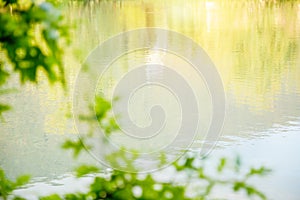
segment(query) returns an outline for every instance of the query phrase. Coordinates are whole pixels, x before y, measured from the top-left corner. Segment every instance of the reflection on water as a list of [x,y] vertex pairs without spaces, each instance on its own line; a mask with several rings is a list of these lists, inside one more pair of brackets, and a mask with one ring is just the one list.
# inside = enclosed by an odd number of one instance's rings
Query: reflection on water
[[[222,137],[219,146],[225,148],[239,143],[243,144],[250,140],[260,138],[263,142],[267,138],[284,133],[287,138],[290,131],[299,132],[300,102],[300,1],[271,4],[269,5],[255,1],[210,1],[192,0],[187,3],[181,0],[172,1],[168,0],[158,1],[102,1],[83,7],[76,4],[69,5],[66,9],[68,14],[68,20],[78,25],[73,32],[74,44],[70,51],[74,52],[81,62],[99,44],[113,35],[128,30],[144,27],[159,27],[176,31],[193,39],[207,52],[218,69],[224,84],[227,98],[227,114]],[[11,176],[19,173],[30,172],[37,176],[45,176],[54,171],[63,171],[70,168],[64,161],[68,158],[68,154],[63,157],[56,148],[68,135],[76,132],[73,122],[65,117],[71,105],[71,96],[65,97],[64,92],[56,88],[50,90],[47,84],[42,83],[39,87],[25,86],[25,90],[19,93],[5,96],[4,101],[10,102],[14,107],[14,111],[6,114],[6,122],[1,126],[0,151],[0,164],[6,168]],[[77,60],[70,56],[65,61],[70,75],[68,78],[72,89],[75,76],[80,66]],[[130,68],[128,63],[124,63],[118,71],[112,71],[113,75],[124,73]],[[149,78],[158,75],[160,69],[149,69]],[[281,147],[288,149],[291,144],[288,139],[286,144]],[[107,88],[111,87],[113,79],[106,82]],[[161,59],[159,55],[154,54],[150,59]],[[115,47],[106,50],[108,56]],[[195,142],[192,148],[197,148],[199,143]],[[266,147],[260,150],[268,150],[268,143]],[[285,171],[289,168],[278,168]],[[245,156],[252,155],[245,152]]]
[[80,17],[83,21],[81,25],[75,34],[81,38],[76,45],[82,48],[82,43],[86,44],[84,48],[82,58],[102,41],[114,34],[127,30],[143,27],[159,27],[171,29],[190,37],[205,49],[217,67],[224,82],[227,98],[227,116],[223,135],[236,135],[240,137],[250,137],[257,131],[270,129],[275,124],[283,124],[300,115],[300,66],[299,48],[300,36],[300,2],[293,2],[279,3],[270,5],[251,1],[247,1],[242,3],[225,1],[190,1],[186,4],[182,1],[126,1],[119,4],[104,2],[95,5],[90,8],[72,11],[70,15],[70,19],[78,19],[78,11],[80,16],[90,16],[84,18]]

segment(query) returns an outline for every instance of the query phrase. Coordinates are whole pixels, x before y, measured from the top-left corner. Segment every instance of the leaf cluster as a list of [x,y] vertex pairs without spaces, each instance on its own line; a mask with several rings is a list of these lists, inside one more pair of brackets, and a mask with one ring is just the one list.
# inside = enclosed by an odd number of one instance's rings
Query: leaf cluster
[[[28,183],[30,178],[29,176],[25,175],[19,177],[14,181],[12,181],[6,178],[4,171],[0,168],[0,197],[1,197],[5,200],[6,200],[11,193],[11,192],[20,187]],[[23,199],[20,197],[15,196],[17,197],[12,198],[16,200],[19,199]]]
[[[48,78],[51,83],[60,82],[65,88],[65,79],[63,61],[64,49],[69,42],[68,27],[65,23],[61,12],[55,7],[51,3],[45,2],[38,4],[31,1],[26,2],[17,0],[0,0],[0,52],[3,52],[5,56],[0,55],[0,87],[6,83],[10,74],[14,72],[18,73],[22,83],[29,82],[37,83],[38,79],[39,71],[42,71]],[[0,115],[11,108],[5,104],[0,104]]]

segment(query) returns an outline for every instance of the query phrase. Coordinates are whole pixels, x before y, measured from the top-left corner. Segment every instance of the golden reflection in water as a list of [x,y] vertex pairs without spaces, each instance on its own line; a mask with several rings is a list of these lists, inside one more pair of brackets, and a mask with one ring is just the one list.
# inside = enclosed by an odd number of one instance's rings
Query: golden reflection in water
[[[234,95],[238,103],[248,104],[254,110],[273,110],[276,95],[282,93],[299,92],[300,83],[299,70],[300,2],[277,4],[268,5],[252,1],[237,2],[223,1],[194,1],[187,3],[183,1],[123,1],[120,6],[113,3],[98,4],[99,8],[92,8],[93,14],[90,19],[90,23],[82,23],[76,35],[86,40],[84,44],[90,43],[94,38],[104,41],[103,34],[107,37],[119,32],[144,27],[160,27],[176,31],[189,36],[205,49],[218,68],[225,85],[226,90]],[[85,49],[85,55],[99,43],[93,43]],[[84,9],[83,14],[90,13],[91,9]],[[98,24],[106,24],[100,28]],[[83,29],[88,32],[81,33]]]
[[[227,95],[231,96],[237,105],[247,105],[251,111],[258,114],[264,111],[275,111],[278,97],[288,94],[300,95],[300,61],[299,57],[300,33],[300,2],[292,2],[278,3],[269,5],[253,1],[204,1],[192,0],[187,2],[180,0],[146,1],[123,1],[119,3],[112,1],[105,1],[85,7],[74,5],[68,7],[68,21],[78,24],[73,34],[74,44],[70,50],[78,53],[79,60],[83,61],[96,46],[113,35],[124,31],[146,27],[159,27],[176,31],[193,39],[207,52],[218,69],[223,80]],[[64,121],[59,119],[66,106],[59,100],[63,95],[55,92],[50,94],[43,94],[45,101],[43,106],[47,107],[51,106],[47,102],[54,98],[58,103],[53,113],[48,113],[46,120],[49,127],[56,127],[59,132],[64,132]],[[69,61],[65,65],[69,68],[74,67],[74,61]],[[108,48],[108,53],[114,50]],[[73,82],[69,87],[73,88]]]

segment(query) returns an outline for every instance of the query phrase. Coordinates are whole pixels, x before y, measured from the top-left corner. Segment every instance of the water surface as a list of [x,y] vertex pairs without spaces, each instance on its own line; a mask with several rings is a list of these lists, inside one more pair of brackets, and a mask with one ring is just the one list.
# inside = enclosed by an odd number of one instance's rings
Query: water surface
[[[200,1],[192,0],[188,2],[178,0],[146,1],[102,1],[84,6],[74,3],[66,5],[67,20],[77,26],[72,33],[74,44],[68,49],[69,55],[66,59],[66,64],[70,89],[74,85],[74,81],[81,64],[93,49],[110,37],[123,31],[146,27],[157,27],[172,30],[191,38],[201,46],[208,54],[218,70],[223,81],[226,95],[226,116],[222,135],[216,149],[211,156],[240,154],[248,165],[264,164],[274,169],[274,173],[266,179],[256,184],[266,190],[272,199],[297,199],[300,194],[297,187],[300,183],[300,160],[298,155],[300,138],[300,1],[268,4],[255,1]],[[72,95],[65,96],[63,91],[57,86],[50,88],[45,80],[38,86],[26,85],[20,92],[1,97],[6,101],[10,102],[14,110],[4,115],[6,121],[1,125],[0,152],[0,163],[11,177],[24,173],[30,173],[38,177],[51,177],[62,174],[70,170],[75,164],[68,153],[62,153],[58,148],[66,137],[76,137],[76,130],[73,120],[67,118],[72,102]],[[119,67],[114,67],[110,74],[104,82],[103,87],[108,94],[118,76],[131,70],[130,60],[120,59]],[[150,51],[137,53],[135,59],[142,59],[147,55],[151,55]],[[195,141],[190,150],[199,151],[201,142]],[[159,76],[159,69],[153,69],[150,76]],[[90,162],[96,162],[84,154],[81,159]],[[179,67],[179,71],[187,75],[192,72]],[[115,47],[106,50],[108,55],[113,51]],[[76,59],[71,54],[76,53]],[[130,41],[123,44],[130,45]],[[140,111],[135,111],[141,116]]]

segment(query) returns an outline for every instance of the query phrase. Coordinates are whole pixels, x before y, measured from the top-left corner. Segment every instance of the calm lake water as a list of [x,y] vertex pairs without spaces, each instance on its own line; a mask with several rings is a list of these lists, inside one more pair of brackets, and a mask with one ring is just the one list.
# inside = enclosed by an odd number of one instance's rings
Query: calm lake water
[[[271,4],[265,4],[258,1],[207,1],[191,0],[187,2],[178,0],[146,1],[103,1],[84,6],[75,3],[64,8],[69,22],[75,26],[72,32],[73,44],[67,50],[66,63],[69,85],[72,90],[76,76],[82,63],[92,50],[102,42],[116,34],[129,30],[147,27],[157,27],[178,32],[192,39],[203,48],[216,66],[224,85],[226,97],[226,116],[222,133],[216,148],[211,154],[212,159],[225,155],[231,157],[239,154],[247,166],[263,164],[273,169],[273,174],[254,183],[272,199],[299,199],[300,175],[300,110],[300,1]],[[66,94],[57,86],[50,87],[42,77],[40,86],[26,85],[18,92],[0,97],[13,106],[13,110],[4,114],[5,121],[1,123],[0,154],[0,164],[7,172],[10,177],[26,173],[45,180],[65,174],[77,164],[84,161],[96,163],[94,159],[87,154],[80,157],[79,161],[73,161],[69,152],[61,152],[59,147],[65,138],[76,137],[76,129],[73,120],[68,118],[72,105],[72,95]],[[119,59],[119,67],[114,67],[102,81],[105,94],[110,95],[110,90],[121,75],[131,70],[131,60]],[[196,140],[190,149],[197,152],[200,148],[202,143]],[[147,52],[140,52],[133,57],[138,60],[152,53]],[[188,76],[192,72],[179,67],[179,71]],[[159,76],[159,69],[154,69],[152,76]],[[136,110],[138,118],[143,117],[141,110]],[[115,49],[107,49],[108,56]],[[9,86],[16,86],[15,80]]]

